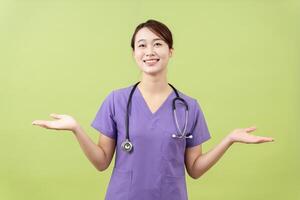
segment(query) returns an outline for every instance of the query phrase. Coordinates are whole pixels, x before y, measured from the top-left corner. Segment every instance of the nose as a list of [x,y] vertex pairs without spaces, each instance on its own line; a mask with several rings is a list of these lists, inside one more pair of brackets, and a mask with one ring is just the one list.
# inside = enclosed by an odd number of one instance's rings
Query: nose
[[155,55],[155,54],[154,50],[152,46],[150,46],[146,48],[145,53],[146,56],[151,56]]

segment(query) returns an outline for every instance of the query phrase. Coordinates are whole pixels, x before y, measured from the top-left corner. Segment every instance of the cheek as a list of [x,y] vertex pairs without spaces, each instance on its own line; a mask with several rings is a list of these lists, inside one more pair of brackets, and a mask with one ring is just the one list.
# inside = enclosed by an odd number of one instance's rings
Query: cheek
[[140,67],[144,66],[143,65],[143,54],[141,53],[135,53],[134,56],[135,63]]
[[141,52],[135,52],[134,55],[135,60],[138,62],[143,58],[143,53]]
[[160,55],[161,61],[164,63],[168,62],[169,58],[169,54],[164,52],[164,53]]
[[161,58],[166,59],[170,58],[169,57],[169,49],[167,48],[163,48],[165,49],[161,49],[157,52]]

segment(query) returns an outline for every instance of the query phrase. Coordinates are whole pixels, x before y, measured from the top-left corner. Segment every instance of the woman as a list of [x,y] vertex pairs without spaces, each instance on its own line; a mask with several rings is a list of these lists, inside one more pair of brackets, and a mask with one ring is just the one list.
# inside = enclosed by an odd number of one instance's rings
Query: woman
[[[103,102],[91,125],[100,132],[98,145],[94,144],[74,118],[68,115],[50,114],[56,120],[52,121],[36,120],[32,123],[48,129],[69,130],[73,132],[86,156],[99,171],[103,171],[109,167],[115,150],[116,149],[115,164],[105,198],[109,200],[141,199],[152,200],[160,199],[165,200],[183,200],[188,199],[185,178],[185,166],[188,173],[192,178],[197,179],[216,163],[228,148],[235,142],[248,143],[261,143],[273,141],[273,138],[256,136],[249,134],[257,128],[252,127],[236,129],[229,133],[215,148],[202,155],[201,144],[211,138],[199,104],[196,100],[176,90],[167,80],[167,66],[173,52],[173,43],[171,31],[163,23],[153,20],[149,20],[138,25],[132,37],[131,45],[134,58],[142,73],[140,82],[134,85],[112,91]],[[174,104],[177,112],[173,113],[173,104]],[[175,98],[178,99],[173,103]]]

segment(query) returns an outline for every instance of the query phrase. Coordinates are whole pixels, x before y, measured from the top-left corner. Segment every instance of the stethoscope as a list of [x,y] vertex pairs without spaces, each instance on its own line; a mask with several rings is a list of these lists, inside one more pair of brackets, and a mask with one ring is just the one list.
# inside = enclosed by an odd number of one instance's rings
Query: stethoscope
[[[176,95],[176,96],[173,100],[172,104],[173,114],[174,117],[177,130],[178,133],[176,134],[172,134],[172,138],[183,139],[187,139],[187,138],[191,139],[194,137],[191,135],[187,136],[186,129],[187,131],[188,118],[189,110],[188,105],[184,99],[180,97],[175,87],[169,83],[168,83],[172,88],[174,91]],[[131,142],[129,138],[129,109],[131,102],[132,96],[137,86],[140,82],[137,82],[133,87],[130,93],[129,98],[127,103],[126,118],[125,124],[126,126],[126,137],[125,141],[122,142],[121,146],[123,150],[129,153],[131,152],[133,148],[133,144]],[[180,129],[177,117],[176,108],[176,102],[177,100],[182,102],[184,104],[185,108],[185,124],[182,132]]]

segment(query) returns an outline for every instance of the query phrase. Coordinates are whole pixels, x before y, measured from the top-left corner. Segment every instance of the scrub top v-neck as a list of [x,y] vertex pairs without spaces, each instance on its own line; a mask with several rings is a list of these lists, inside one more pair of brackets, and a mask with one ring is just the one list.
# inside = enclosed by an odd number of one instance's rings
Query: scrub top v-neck
[[145,115],[149,115],[151,118],[158,114],[160,111],[168,101],[171,97],[172,96],[174,96],[174,90],[172,90],[172,91],[162,103],[157,109],[156,111],[152,112],[149,107],[139,88],[137,87],[135,92],[137,92],[138,93],[137,98],[139,98],[141,104],[142,104],[140,108],[145,110]]
[[[133,94],[132,101],[129,111],[129,131],[130,139],[134,147],[132,152],[128,153],[122,150],[121,145],[125,138],[125,122],[127,101],[131,90],[133,86],[118,89],[111,92],[105,99],[99,109],[91,125],[93,127],[103,134],[116,140],[116,146],[115,163],[110,181],[106,193],[106,200],[164,200],[168,199],[177,200],[188,200],[185,177],[184,153],[186,148],[192,147],[200,144],[206,141],[211,137],[200,106],[196,100],[178,91],[180,96],[189,104],[189,119],[187,127],[188,134],[193,134],[193,139],[182,139],[172,138],[171,135],[177,132],[172,109],[172,100],[177,96],[173,90],[156,111],[152,113],[138,87]],[[185,117],[185,106],[180,102],[176,104],[178,121],[182,130]]]

